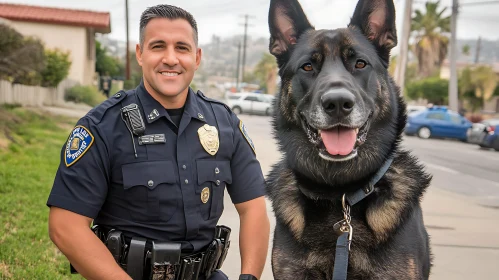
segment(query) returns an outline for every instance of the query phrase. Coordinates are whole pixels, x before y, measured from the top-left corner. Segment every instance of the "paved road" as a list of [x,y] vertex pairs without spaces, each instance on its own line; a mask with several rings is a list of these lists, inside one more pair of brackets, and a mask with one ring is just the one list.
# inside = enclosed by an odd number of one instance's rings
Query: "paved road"
[[406,148],[412,150],[414,154],[427,166],[429,172],[433,174],[432,186],[434,186],[449,191],[468,196],[473,199],[479,204],[484,205],[499,207],[499,152],[481,149],[476,145],[469,144],[458,141],[434,139],[423,140],[416,137],[405,137],[403,144]]
[[[497,221],[499,211],[478,206],[482,205],[499,206],[499,152],[478,149],[473,145],[450,140],[424,140],[414,137],[406,137],[402,143],[405,148],[411,150],[427,167],[433,178],[431,189],[423,201],[425,219],[434,247],[435,260],[431,279],[469,279],[470,275],[485,276],[479,279],[493,279],[491,272],[496,270],[495,264],[499,258],[499,243],[496,238],[498,229],[490,223]],[[268,174],[272,165],[280,159],[281,155],[277,150],[268,117],[241,115],[240,117],[244,122],[256,146],[257,156],[261,163],[264,174]],[[237,279],[240,269],[240,264],[237,235],[239,224],[238,217],[228,195],[225,195],[225,210],[220,222],[234,228],[233,244],[223,269],[231,279]],[[273,279],[270,264],[270,257],[261,279]],[[275,224],[274,217],[269,203],[268,209],[272,230]]]

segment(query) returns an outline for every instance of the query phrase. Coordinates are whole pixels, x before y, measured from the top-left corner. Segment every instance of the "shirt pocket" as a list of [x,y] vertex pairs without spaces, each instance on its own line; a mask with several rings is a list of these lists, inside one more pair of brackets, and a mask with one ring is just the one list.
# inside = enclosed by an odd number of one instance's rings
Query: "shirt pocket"
[[130,215],[134,221],[143,222],[150,222],[169,221],[176,211],[179,199],[182,199],[180,191],[176,182],[175,170],[172,161],[149,161],[145,162],[139,162],[122,165],[124,193]]
[[230,166],[230,161],[199,160],[196,161],[197,169],[197,179],[196,194],[200,196],[199,211],[202,218],[206,220],[220,217],[223,211],[224,207],[223,203],[225,186],[232,183],[231,169]]

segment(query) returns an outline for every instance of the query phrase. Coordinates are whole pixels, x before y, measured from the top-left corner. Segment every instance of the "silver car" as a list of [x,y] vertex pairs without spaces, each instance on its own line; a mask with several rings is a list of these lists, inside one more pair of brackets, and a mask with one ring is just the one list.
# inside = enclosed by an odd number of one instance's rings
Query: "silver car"
[[474,123],[467,133],[467,140],[468,142],[473,144],[477,144],[483,147],[483,142],[486,136],[486,135],[490,133],[492,128],[498,125],[499,125],[499,119],[489,119],[483,121],[479,123]]
[[227,100],[227,104],[232,110],[236,114],[257,114],[270,116],[272,113],[272,101],[275,96],[265,94],[251,93],[235,93],[233,94],[229,94]]

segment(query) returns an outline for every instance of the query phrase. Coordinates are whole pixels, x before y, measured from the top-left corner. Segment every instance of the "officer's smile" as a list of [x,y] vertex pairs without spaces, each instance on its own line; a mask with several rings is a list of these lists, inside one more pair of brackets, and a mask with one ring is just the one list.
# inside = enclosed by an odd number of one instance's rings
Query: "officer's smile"
[[180,75],[180,73],[176,72],[160,72],[160,74],[162,74],[164,76],[170,77],[174,77]]

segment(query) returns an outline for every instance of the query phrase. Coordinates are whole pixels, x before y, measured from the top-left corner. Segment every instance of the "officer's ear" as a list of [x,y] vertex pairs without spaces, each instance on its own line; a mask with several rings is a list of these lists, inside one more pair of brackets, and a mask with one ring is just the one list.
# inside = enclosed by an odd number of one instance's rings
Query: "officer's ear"
[[136,59],[139,65],[142,66],[142,57],[141,59],[142,51],[140,45],[141,44],[136,44]]
[[201,62],[202,54],[202,49],[198,47],[197,46],[196,53],[196,69],[195,67],[196,71],[199,67]]

